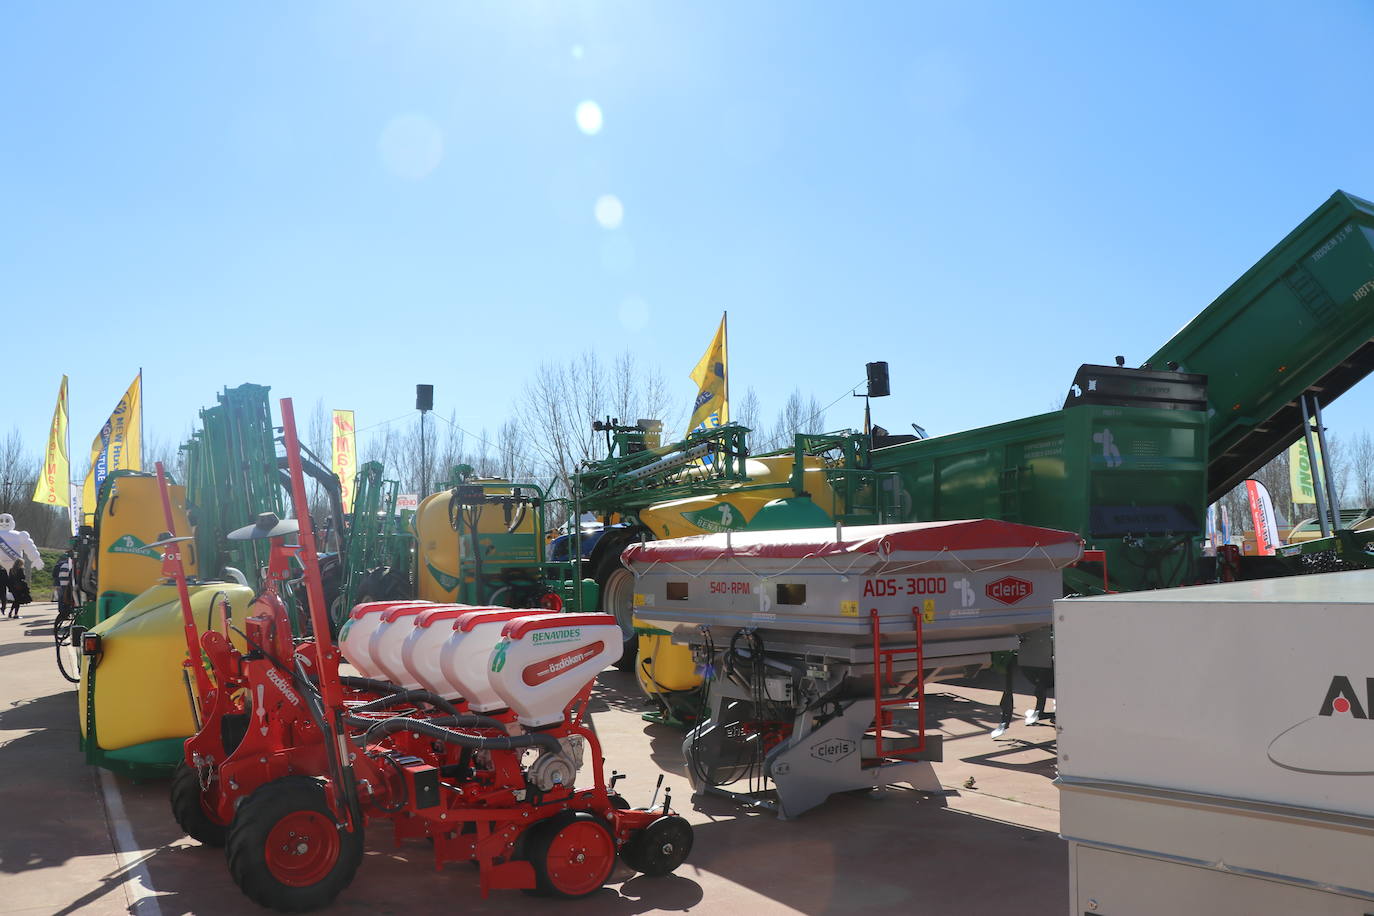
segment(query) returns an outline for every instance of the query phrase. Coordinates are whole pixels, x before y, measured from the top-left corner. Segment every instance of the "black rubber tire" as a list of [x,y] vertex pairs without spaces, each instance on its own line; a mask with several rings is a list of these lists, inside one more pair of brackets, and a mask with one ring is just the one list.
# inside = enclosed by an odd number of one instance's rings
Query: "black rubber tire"
[[170,788],[170,802],[174,818],[188,836],[207,846],[219,848],[225,845],[228,832],[228,825],[221,823],[205,808],[199,778],[195,770],[183,760],[179,761],[173,775]]
[[633,576],[619,561],[620,550],[605,556],[595,576],[599,592],[599,604],[603,612],[616,616],[624,640],[621,657],[615,662],[615,667],[620,670],[633,672],[638,658],[639,640],[633,629],[633,597],[634,589]]
[[677,815],[667,815],[659,818],[631,837],[621,847],[620,858],[623,863],[634,870],[649,877],[659,877],[669,874],[685,861],[693,845],[694,835],[691,825],[683,818]]
[[[226,851],[230,875],[247,897],[262,906],[285,912],[298,912],[327,906],[353,879],[361,861],[364,843],[361,824],[356,824],[352,832],[333,826],[334,817],[327,802],[323,785],[311,777],[292,775],[262,785],[241,803],[229,830]],[[286,818],[311,813],[324,817],[336,832],[338,849],[326,873],[309,885],[284,884],[273,872],[268,859],[267,842],[274,828]]]
[[79,647],[73,647],[71,637],[74,615],[58,616],[54,624],[54,638],[59,672],[67,682],[75,684],[80,683],[80,662]]
[[[533,867],[536,877],[535,895],[573,899],[588,896],[601,888],[614,870],[615,860],[615,842],[609,830],[594,816],[586,812],[565,811],[533,826],[527,832],[527,837],[522,850],[523,856]],[[557,886],[550,874],[550,851],[561,831],[575,824],[587,830],[593,830],[603,835],[601,842],[608,845],[611,852],[600,880],[595,886],[579,892],[570,892]]]

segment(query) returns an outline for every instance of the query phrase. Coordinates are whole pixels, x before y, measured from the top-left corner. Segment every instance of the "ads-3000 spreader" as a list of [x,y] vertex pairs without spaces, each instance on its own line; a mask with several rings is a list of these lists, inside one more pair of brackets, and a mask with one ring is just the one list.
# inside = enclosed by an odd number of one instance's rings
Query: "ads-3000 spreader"
[[674,642],[690,644],[709,681],[707,718],[691,731],[684,745],[694,789],[758,800],[719,787],[744,781],[753,794],[771,779],[782,818],[799,815],[836,792],[903,782],[928,791],[940,790],[930,762],[940,759],[940,736],[925,734],[924,682],[978,670],[990,662],[991,652],[1016,649],[1020,634],[1050,625],[1051,601],[1062,596],[1062,569],[1080,560],[1083,546],[1077,534],[992,520],[971,520],[912,524],[710,535],[634,545],[625,551],[622,561],[634,572],[636,615],[644,623],[671,631]]

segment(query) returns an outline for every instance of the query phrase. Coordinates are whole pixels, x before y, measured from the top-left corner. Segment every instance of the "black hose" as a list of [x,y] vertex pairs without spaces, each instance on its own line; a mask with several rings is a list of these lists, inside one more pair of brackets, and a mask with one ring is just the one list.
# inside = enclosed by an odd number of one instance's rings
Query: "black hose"
[[354,712],[372,712],[410,703],[423,703],[434,707],[450,715],[460,715],[459,710],[449,701],[427,690],[419,689],[412,690],[402,690],[391,695],[377,699],[353,708]]
[[387,681],[378,679],[355,676],[339,676],[340,684],[351,689],[370,691],[388,695],[400,692],[406,689]]
[[458,746],[478,750],[513,750],[537,746],[552,753],[559,753],[562,749],[558,739],[546,733],[534,733],[515,736],[503,735],[499,737],[468,735],[435,725],[431,721],[410,719],[405,717],[394,717],[377,723],[369,728],[367,736],[369,741],[374,740],[374,733],[381,737],[400,731],[410,731]]
[[414,719],[403,715],[380,720],[350,715],[346,717],[350,727],[368,730],[382,722],[397,720],[409,722],[424,722],[445,727],[464,728],[486,728],[504,732],[507,724],[496,719],[476,714],[450,715],[427,719]]

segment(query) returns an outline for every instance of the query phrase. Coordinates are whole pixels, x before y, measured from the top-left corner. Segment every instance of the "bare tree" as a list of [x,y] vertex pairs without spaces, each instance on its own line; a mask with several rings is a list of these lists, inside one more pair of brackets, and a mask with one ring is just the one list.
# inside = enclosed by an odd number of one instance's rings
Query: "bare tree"
[[[576,469],[586,461],[604,457],[604,438],[591,427],[594,422],[609,417],[629,425],[641,418],[663,419],[666,431],[681,426],[681,413],[674,410],[666,382],[656,369],[642,369],[631,352],[625,352],[608,369],[591,350],[563,362],[544,362],[523,389],[515,413],[534,475],[547,479],[554,490],[564,494]],[[501,434],[508,443],[514,441],[513,435]]]
[[0,513],[9,513],[15,518],[15,529],[28,531],[38,545],[53,547],[64,545],[69,532],[64,511],[31,501],[42,469],[40,459],[26,450],[20,431],[15,426],[0,442]]
[[764,434],[761,428],[761,414],[759,400],[754,389],[751,385],[746,390],[744,395],[731,409],[731,419],[753,431],[756,437],[761,441]]
[[161,462],[173,481],[184,484],[184,454],[178,445],[173,444],[172,440],[160,435],[150,433],[144,437],[143,445],[144,455],[144,470],[154,474],[157,462]]
[[1374,506],[1374,440],[1368,431],[1363,431],[1353,441],[1350,450],[1350,476],[1351,496],[1360,507],[1368,509]]
[[794,388],[784,406],[779,412],[766,443],[759,451],[780,449],[790,447],[793,443],[794,435],[800,433],[818,433],[824,431],[824,413],[813,394],[804,399],[799,388]]

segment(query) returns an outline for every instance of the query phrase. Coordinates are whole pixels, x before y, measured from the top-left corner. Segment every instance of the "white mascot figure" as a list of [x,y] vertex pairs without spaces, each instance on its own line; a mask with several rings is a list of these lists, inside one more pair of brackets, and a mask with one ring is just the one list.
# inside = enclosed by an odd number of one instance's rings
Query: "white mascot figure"
[[12,568],[16,560],[25,559],[33,570],[42,570],[44,565],[35,543],[27,531],[16,531],[14,517],[8,513],[0,513],[0,564],[7,569]]

